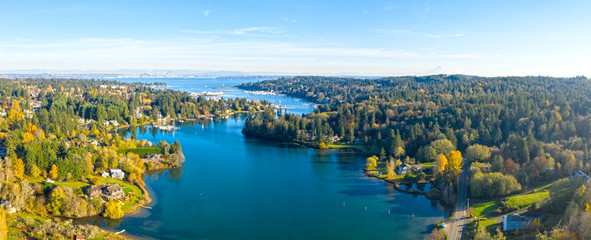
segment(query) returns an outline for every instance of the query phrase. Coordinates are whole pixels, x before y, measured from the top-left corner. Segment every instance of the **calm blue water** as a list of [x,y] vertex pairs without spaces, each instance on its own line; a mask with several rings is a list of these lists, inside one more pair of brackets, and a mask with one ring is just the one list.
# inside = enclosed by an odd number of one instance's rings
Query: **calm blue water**
[[249,100],[266,100],[275,105],[285,106],[290,113],[299,114],[312,112],[314,105],[303,100],[287,97],[280,95],[259,95],[246,92],[240,89],[217,89],[213,87],[233,87],[245,83],[263,81],[259,79],[237,78],[222,79],[210,78],[188,78],[148,79],[130,79],[112,79],[114,80],[126,82],[139,82],[143,83],[164,82],[168,84],[166,88],[175,90],[184,91],[192,93],[213,92],[224,92],[224,98],[246,98]]
[[[164,140],[171,142],[178,140],[182,145],[186,160],[185,165],[177,169],[146,174],[145,181],[150,189],[153,200],[152,209],[144,209],[139,213],[114,222],[104,222],[102,218],[89,220],[115,230],[124,230],[135,237],[159,239],[397,239],[420,239],[430,232],[430,225],[447,214],[437,201],[431,201],[422,196],[416,196],[396,192],[391,185],[365,176],[362,171],[366,157],[359,153],[343,151],[316,150],[243,137],[241,133],[243,121],[240,117],[215,120],[209,124],[185,126],[173,133],[166,133],[158,131],[138,131],[138,139],[147,139],[153,142]],[[175,80],[168,84],[173,88],[174,84],[186,80]],[[297,105],[301,103],[283,98],[283,104],[290,101]],[[196,85],[192,80],[187,80],[187,84]]]

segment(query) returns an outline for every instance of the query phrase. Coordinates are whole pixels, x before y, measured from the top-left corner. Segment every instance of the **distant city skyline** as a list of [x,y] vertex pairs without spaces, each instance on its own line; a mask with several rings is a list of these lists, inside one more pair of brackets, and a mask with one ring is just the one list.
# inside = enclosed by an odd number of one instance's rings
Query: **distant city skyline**
[[591,1],[430,1],[426,0],[410,1],[271,1],[249,0],[240,1],[0,1],[0,9],[4,10],[0,18],[0,73],[81,72],[169,71],[270,73],[290,75],[347,75],[370,76],[448,74],[461,74],[487,76],[540,75],[563,77],[582,75],[591,76],[591,14]]

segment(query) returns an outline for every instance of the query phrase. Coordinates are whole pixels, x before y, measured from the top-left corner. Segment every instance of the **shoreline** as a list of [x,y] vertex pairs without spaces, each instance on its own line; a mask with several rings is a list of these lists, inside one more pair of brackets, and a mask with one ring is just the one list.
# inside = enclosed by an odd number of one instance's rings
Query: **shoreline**
[[403,184],[423,184],[432,183],[432,181],[405,181],[401,179],[390,179],[379,177],[379,176],[364,169],[364,175],[383,181],[387,182],[392,184],[397,191],[404,193],[416,195],[424,195],[429,199],[436,199],[434,198],[429,197],[429,192],[424,191],[412,190],[406,190],[401,188],[400,185]]
[[[262,112],[262,110],[258,110],[256,111],[235,111],[230,113],[220,114],[215,114],[200,115],[195,118],[187,118],[183,117],[175,118],[168,120],[165,122],[167,123],[171,121],[177,121],[181,120],[186,121],[196,121],[199,119],[212,118],[219,117],[223,118],[238,114],[251,113],[255,113]],[[157,123],[156,121],[149,121],[151,122],[132,124],[128,124],[122,125],[124,124],[114,127],[110,127],[106,130],[108,131],[112,131],[131,127],[138,127],[142,126],[153,125]]]
[[[299,141],[283,141],[274,138],[261,136],[258,136],[242,133],[246,136],[250,138],[277,141],[287,144],[319,150],[347,150],[365,154],[366,155],[368,154],[366,150],[362,149],[364,147],[355,147],[355,145],[347,145],[337,146],[337,144],[329,144],[329,147],[325,148],[319,148],[310,143]],[[370,177],[378,179],[378,180],[387,182],[392,184],[395,190],[405,194],[422,195],[429,199],[437,199],[430,196],[428,192],[424,191],[410,190],[401,189],[400,184],[421,184],[432,183],[432,181],[406,181],[402,179],[391,179],[383,178],[375,174],[371,173],[364,168],[364,175]]]

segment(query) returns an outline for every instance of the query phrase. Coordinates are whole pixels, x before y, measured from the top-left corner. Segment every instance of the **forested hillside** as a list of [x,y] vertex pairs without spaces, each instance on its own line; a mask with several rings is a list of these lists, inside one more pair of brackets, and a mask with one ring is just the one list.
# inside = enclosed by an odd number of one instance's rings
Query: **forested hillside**
[[[456,184],[458,175],[446,166],[455,149],[461,151],[466,161],[472,162],[470,173],[470,195],[476,199],[488,199],[505,196],[570,176],[577,170],[589,173],[591,169],[589,146],[591,138],[591,81],[584,77],[568,78],[534,77],[477,77],[457,75],[420,76],[394,77],[371,80],[362,79],[323,77],[295,77],[240,85],[242,89],[271,91],[321,104],[313,112],[302,117],[270,110],[251,116],[247,121],[243,132],[248,135],[298,142],[322,148],[337,144],[346,144],[365,147],[385,165],[415,164],[434,162],[434,195],[453,203],[452,185]],[[571,194],[559,209],[548,207],[545,211],[560,215],[570,200]],[[585,201],[591,203],[591,193],[587,190]],[[585,202],[577,204],[585,211]]]

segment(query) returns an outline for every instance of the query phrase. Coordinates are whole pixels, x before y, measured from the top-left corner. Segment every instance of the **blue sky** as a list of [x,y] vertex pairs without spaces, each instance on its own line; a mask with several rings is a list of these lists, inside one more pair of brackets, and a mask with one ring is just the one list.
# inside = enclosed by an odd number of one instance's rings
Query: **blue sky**
[[306,74],[402,75],[409,74],[458,73],[489,76],[512,75],[591,76],[591,1],[425,1],[421,0],[405,1],[311,1],[307,0],[291,1],[106,1],[16,1],[0,0],[0,71],[25,71],[31,69],[64,70],[90,70],[107,71],[123,69],[152,70],[156,69],[267,72]]

